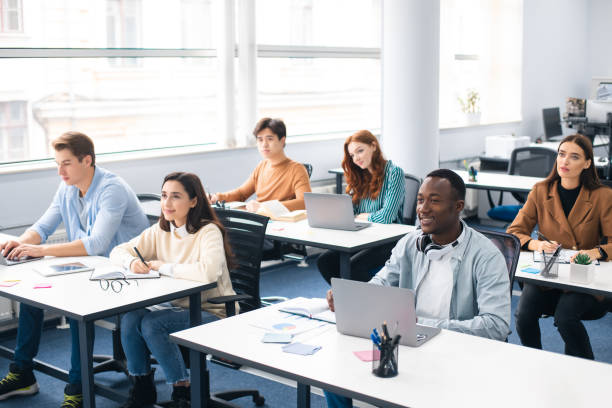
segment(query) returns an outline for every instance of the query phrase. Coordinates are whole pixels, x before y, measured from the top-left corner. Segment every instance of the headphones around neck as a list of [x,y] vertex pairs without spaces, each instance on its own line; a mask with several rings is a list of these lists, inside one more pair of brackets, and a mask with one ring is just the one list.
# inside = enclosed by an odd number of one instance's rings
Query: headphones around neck
[[450,252],[459,244],[459,240],[455,240],[452,244],[443,246],[438,244],[434,243],[430,235],[428,234],[423,234],[417,237],[416,244],[417,250],[424,253],[430,261],[440,260],[444,255]]

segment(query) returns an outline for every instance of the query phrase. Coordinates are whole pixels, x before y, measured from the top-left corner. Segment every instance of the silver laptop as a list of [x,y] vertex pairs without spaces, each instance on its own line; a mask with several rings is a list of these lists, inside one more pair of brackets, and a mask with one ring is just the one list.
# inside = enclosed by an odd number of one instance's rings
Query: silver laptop
[[331,281],[333,293],[337,331],[343,334],[365,338],[369,338],[374,328],[380,331],[382,323],[386,321],[391,336],[401,334],[400,344],[415,347],[422,345],[440,332],[439,328],[420,325],[416,324],[415,300],[414,291],[410,289],[377,285],[355,281],[333,278]]
[[34,257],[26,256],[15,259],[10,260],[5,257],[2,250],[1,252],[0,250],[0,265],[10,266],[19,264],[27,262],[35,261],[41,259],[43,258],[41,257]]
[[370,226],[371,222],[356,222],[354,218],[353,207],[350,196],[342,194],[334,194],[312,193],[306,192],[304,196],[308,222],[311,227],[325,228],[352,231],[356,231]]

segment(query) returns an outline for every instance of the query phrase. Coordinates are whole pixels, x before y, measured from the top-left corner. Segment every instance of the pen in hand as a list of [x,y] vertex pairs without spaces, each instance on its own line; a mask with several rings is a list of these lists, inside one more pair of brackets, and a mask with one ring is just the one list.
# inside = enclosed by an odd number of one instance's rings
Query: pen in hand
[[149,265],[145,260],[139,251],[137,247],[133,247],[134,250],[141,261],[148,269],[150,269]]

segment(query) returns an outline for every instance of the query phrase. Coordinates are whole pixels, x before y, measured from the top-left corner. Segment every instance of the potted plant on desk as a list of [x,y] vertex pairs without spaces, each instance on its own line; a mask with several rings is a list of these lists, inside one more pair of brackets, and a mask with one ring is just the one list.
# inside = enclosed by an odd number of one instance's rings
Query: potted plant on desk
[[578,283],[588,284],[592,282],[594,273],[592,262],[589,255],[581,253],[576,256],[573,261],[570,265],[570,281]]
[[480,124],[481,114],[479,104],[480,99],[479,92],[473,89],[468,89],[465,99],[458,97],[458,100],[461,106],[461,111],[465,114],[466,120],[468,126],[478,125]]

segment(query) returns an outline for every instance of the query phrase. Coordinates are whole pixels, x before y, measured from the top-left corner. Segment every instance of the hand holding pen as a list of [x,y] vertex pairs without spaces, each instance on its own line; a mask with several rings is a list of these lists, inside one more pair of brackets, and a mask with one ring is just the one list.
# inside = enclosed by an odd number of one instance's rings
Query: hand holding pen
[[136,260],[131,263],[130,268],[132,272],[140,274],[146,274],[150,272],[151,266],[149,263],[147,263],[137,248],[138,247],[133,247],[133,248],[137,255],[140,261]]
[[535,250],[542,252],[548,252],[548,253],[556,251],[560,246],[556,241],[552,241],[547,238],[539,231],[537,233],[540,240],[538,242],[537,240],[538,248]]

